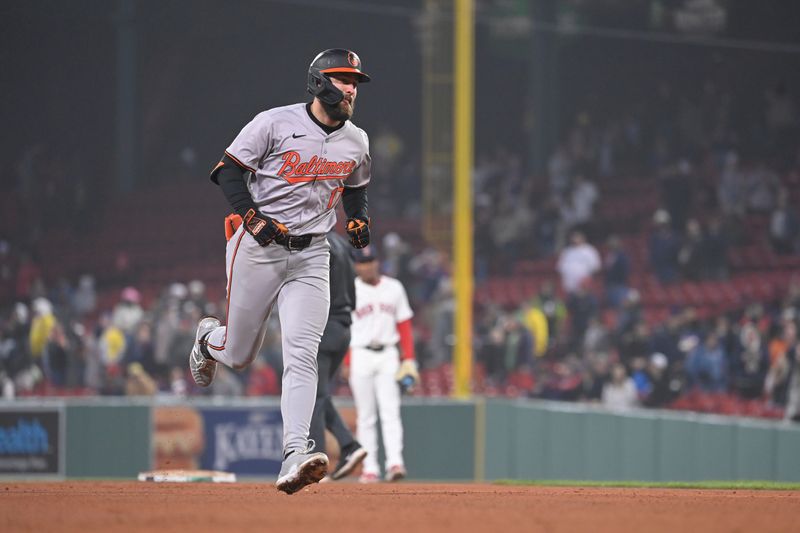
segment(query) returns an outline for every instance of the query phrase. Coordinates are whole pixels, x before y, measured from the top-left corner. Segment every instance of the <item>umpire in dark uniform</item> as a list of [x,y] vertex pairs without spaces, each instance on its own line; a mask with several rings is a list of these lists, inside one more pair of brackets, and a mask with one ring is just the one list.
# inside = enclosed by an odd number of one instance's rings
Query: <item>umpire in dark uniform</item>
[[309,437],[316,442],[315,451],[325,452],[325,429],[329,429],[340,445],[340,459],[336,467],[329,475],[333,480],[341,479],[351,473],[355,467],[363,461],[367,452],[356,440],[341,418],[332,402],[330,390],[330,382],[343,360],[349,348],[350,340],[351,313],[355,306],[355,271],[348,241],[334,232],[330,232],[327,237],[330,244],[330,308],[328,321],[319,345],[317,357],[318,365],[318,380],[316,401],[311,422]]

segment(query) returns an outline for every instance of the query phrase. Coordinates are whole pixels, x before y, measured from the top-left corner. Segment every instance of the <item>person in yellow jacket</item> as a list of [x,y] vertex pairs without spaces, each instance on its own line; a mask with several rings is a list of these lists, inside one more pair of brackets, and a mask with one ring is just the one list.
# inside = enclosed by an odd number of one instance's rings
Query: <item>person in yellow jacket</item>
[[534,353],[536,357],[541,357],[546,353],[549,343],[549,331],[547,318],[543,312],[537,307],[530,307],[523,310],[521,314],[522,322],[531,333],[534,339]]
[[35,298],[32,305],[34,315],[29,335],[30,351],[33,361],[40,362],[56,325],[56,319],[53,313],[52,304],[45,298]]

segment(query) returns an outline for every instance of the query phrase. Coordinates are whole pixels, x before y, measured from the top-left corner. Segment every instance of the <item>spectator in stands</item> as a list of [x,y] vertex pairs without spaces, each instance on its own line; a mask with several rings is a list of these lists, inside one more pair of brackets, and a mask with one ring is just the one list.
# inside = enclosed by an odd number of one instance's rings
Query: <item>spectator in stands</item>
[[786,409],[784,419],[800,423],[800,345],[796,344],[793,348],[787,355],[786,359],[788,388]]
[[31,356],[34,362],[42,367],[47,347],[57,323],[50,301],[44,298],[36,298],[32,303],[33,316],[30,329],[29,338],[29,347]]
[[673,166],[666,169],[662,176],[661,183],[661,195],[663,203],[669,215],[673,230],[677,232],[683,231],[692,207],[694,189],[693,184],[696,179],[693,175],[692,166],[688,159],[682,158]]
[[604,387],[611,380],[611,363],[609,354],[606,352],[593,352],[587,351],[584,360],[583,399],[587,401],[598,402],[602,401]]
[[562,299],[558,296],[553,282],[548,280],[542,283],[537,294],[529,303],[529,307],[535,308],[541,310],[547,320],[548,344],[548,348],[552,346],[560,337],[563,333],[567,318],[567,309],[565,304]]
[[678,267],[678,252],[680,248],[680,241],[670,225],[671,217],[666,210],[660,209],[653,215],[654,229],[649,238],[649,248],[650,264],[661,284],[672,284],[677,279]]
[[166,369],[172,368],[178,361],[173,362],[170,349],[183,339],[176,341],[183,315],[183,304],[188,295],[188,290],[184,284],[178,283],[172,283],[165,289],[153,314],[154,334],[154,359],[155,365],[158,369],[158,379],[167,379]]
[[516,261],[527,247],[527,240],[533,231],[534,215],[527,202],[520,202],[515,198],[503,197],[491,221],[493,243],[498,256],[495,260],[503,274],[509,274]]
[[584,336],[583,353],[589,355],[599,353],[603,353],[611,349],[611,345],[612,341],[610,332],[598,317],[595,316],[590,319],[588,327]]
[[708,226],[703,245],[705,260],[705,269],[707,278],[713,280],[724,280],[728,278],[728,248],[730,239],[719,217],[714,216],[709,219]]
[[746,208],[746,188],[744,175],[739,166],[739,157],[736,152],[730,151],[724,157],[722,169],[717,191],[718,203],[724,215],[729,218],[740,218],[744,215]]
[[603,266],[597,249],[587,242],[585,235],[580,231],[574,231],[571,235],[569,245],[563,249],[559,256],[556,268],[560,274],[564,291],[569,295],[574,293],[591,282],[592,276]]
[[185,373],[185,365],[180,367],[176,366],[170,370],[169,389],[171,394],[179,398],[186,397],[188,393],[188,384]]
[[769,368],[769,359],[765,351],[758,346],[742,346],[733,356],[731,366],[731,383],[732,389],[738,396],[748,399],[757,399],[763,395],[765,379]]
[[87,379],[93,386],[103,394],[119,395],[123,393],[124,385],[123,367],[124,361],[124,356],[127,345],[126,337],[123,331],[112,323],[110,317],[103,317],[98,329],[94,353],[92,359],[96,360],[97,364],[87,365],[87,372],[94,371],[97,375]]
[[59,387],[65,387],[67,384],[71,353],[71,345],[63,325],[57,320],[52,329],[44,351],[43,358],[44,375],[50,384]]
[[505,314],[497,305],[489,305],[483,314],[482,320],[478,327],[480,343],[479,360],[485,370],[489,387],[499,387],[506,378],[504,360],[505,331],[504,323],[506,319]]
[[137,325],[135,333],[131,336],[126,344],[126,349],[124,357],[124,361],[130,371],[130,365],[135,363],[141,366],[143,371],[150,376],[158,376],[163,374],[158,367],[155,360],[152,326],[148,321],[142,321]]
[[598,189],[593,182],[587,179],[583,171],[580,171],[575,174],[571,187],[562,204],[561,213],[561,218],[567,230],[576,229],[585,229],[588,222],[592,219],[594,206],[599,197]]
[[543,378],[543,384],[541,392],[541,396],[546,399],[565,401],[575,401],[581,396],[583,389],[583,377],[582,364],[575,354],[566,354],[563,360],[554,361],[549,371]]
[[778,194],[777,203],[775,208],[770,215],[769,230],[769,239],[773,250],[777,253],[783,255],[795,253],[798,251],[798,243],[800,243],[800,217],[794,207],[790,205],[788,191],[785,189],[781,189]]
[[773,170],[769,168],[763,160],[760,160],[755,163],[753,168],[745,174],[746,194],[749,211],[757,213],[769,213],[775,206],[776,196],[780,187],[780,181],[777,175]]
[[572,170],[573,162],[565,145],[560,145],[551,156],[548,162],[548,173],[550,189],[551,193],[558,197],[562,197],[568,190],[570,183],[570,177]]
[[245,387],[240,379],[234,371],[229,368],[221,366],[218,370],[209,392],[214,396],[226,397],[238,397],[244,394]]
[[[620,309],[618,314],[615,332],[617,338],[622,338],[635,330],[640,324],[644,324],[642,317],[641,296],[638,290],[634,289],[629,289],[625,295]],[[644,334],[649,336],[649,330]]]
[[796,329],[791,328],[791,333],[795,334],[793,337],[787,329],[788,324],[784,324],[784,335],[787,341],[785,350],[776,354],[770,354],[775,356],[771,363],[765,380],[764,389],[769,398],[774,404],[786,406],[788,403],[792,385],[793,371],[797,366],[798,351],[800,351],[800,343],[797,342],[796,335]]
[[278,395],[280,392],[277,375],[274,369],[265,362],[263,358],[259,356],[254,361],[250,368],[247,380],[246,391],[246,396],[257,396]]
[[567,300],[567,308],[569,312],[570,322],[569,348],[579,353],[584,344],[585,335],[590,323],[591,319],[596,316],[599,307],[595,295],[589,290],[590,284],[587,278],[578,289],[570,294]]
[[[31,367],[32,361],[29,346],[30,338],[29,334],[31,326],[29,309],[23,302],[17,302],[11,311],[7,320],[0,322],[0,373],[4,373],[8,380],[15,381],[18,375]],[[14,384],[14,392],[18,388]]]
[[423,251],[416,255],[410,260],[409,265],[410,272],[415,276],[416,282],[412,287],[410,296],[415,300],[427,303],[435,293],[441,280],[447,276],[447,271],[449,267],[449,259],[446,253],[432,246],[428,246]]
[[629,410],[637,406],[639,401],[636,385],[632,378],[628,377],[627,372],[624,365],[617,363],[612,367],[611,376],[611,380],[605,383],[602,392],[602,402],[605,407],[617,411],[624,411]]
[[686,369],[688,376],[692,385],[704,391],[711,392],[723,392],[727,389],[728,371],[728,356],[720,343],[716,332],[712,331],[707,334],[704,341],[692,350],[687,358]]
[[141,296],[138,290],[134,287],[128,286],[123,289],[120,295],[120,301],[115,307],[112,314],[112,324],[119,329],[126,335],[132,335],[139,323],[143,319],[144,312],[141,306]]
[[158,392],[158,388],[155,382],[140,363],[135,362],[128,365],[126,373],[125,390],[125,395],[130,396],[153,396]]
[[83,274],[78,281],[78,286],[73,294],[71,306],[73,310],[79,317],[83,317],[95,311],[97,302],[97,298],[95,288],[95,280],[93,276],[88,274]]
[[188,301],[192,302],[197,308],[201,310],[201,314],[205,315],[209,315],[213,314],[213,310],[206,308],[209,304],[206,295],[206,288],[204,282],[194,279],[187,284],[188,296]]
[[678,345],[680,338],[684,322],[684,314],[675,309],[665,321],[655,326],[651,339],[651,348],[654,352],[663,353],[671,364],[683,358],[683,355]]
[[631,327],[623,333],[617,335],[617,344],[620,360],[625,364],[633,364],[630,362],[639,357],[646,357],[650,352],[651,346],[649,325],[643,321],[632,322]]
[[510,374],[519,369],[530,368],[534,360],[534,339],[530,331],[525,327],[516,313],[507,313],[500,315],[491,333],[493,348],[489,353],[490,357],[487,361],[489,365],[487,371],[495,384],[503,382]]
[[675,398],[676,394],[680,392],[680,386],[677,380],[671,375],[666,356],[656,352],[648,357],[638,357],[632,361],[632,378],[635,382],[639,399],[642,405],[649,407],[663,407]]
[[678,264],[680,268],[682,277],[687,280],[698,281],[704,277],[706,264],[705,247],[705,238],[703,234],[701,225],[697,220],[692,218],[687,221],[686,226],[686,234],[681,244],[678,254]]
[[5,239],[0,239],[0,301],[5,302],[15,297],[14,290],[16,263],[15,254],[12,253],[12,248],[10,242]]
[[606,303],[610,306],[615,308],[620,306],[628,291],[628,281],[630,273],[630,260],[627,254],[623,248],[621,239],[616,235],[611,235],[608,239],[608,248],[604,258],[604,268],[606,299]]

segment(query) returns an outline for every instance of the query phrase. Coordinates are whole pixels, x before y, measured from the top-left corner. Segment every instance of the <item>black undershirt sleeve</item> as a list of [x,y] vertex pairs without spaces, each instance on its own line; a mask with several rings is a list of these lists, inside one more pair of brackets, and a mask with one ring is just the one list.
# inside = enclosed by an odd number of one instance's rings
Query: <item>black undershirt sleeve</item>
[[226,155],[222,159],[221,166],[217,166],[211,175],[211,180],[218,184],[229,203],[237,214],[244,217],[249,209],[254,209],[257,214],[259,211],[246,185],[245,178],[245,170],[240,167],[233,159]]
[[344,211],[348,219],[353,218],[357,218],[365,221],[368,220],[368,209],[367,186],[355,188],[345,188],[342,194],[342,199]]

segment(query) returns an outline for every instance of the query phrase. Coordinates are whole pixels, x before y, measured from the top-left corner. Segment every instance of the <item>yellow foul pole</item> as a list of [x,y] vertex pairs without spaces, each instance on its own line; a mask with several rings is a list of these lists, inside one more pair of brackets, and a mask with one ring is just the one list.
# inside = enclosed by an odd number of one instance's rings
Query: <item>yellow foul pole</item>
[[474,0],[455,0],[454,63],[454,152],[453,156],[454,180],[453,224],[454,238],[454,286],[456,302],[455,323],[454,382],[454,396],[461,398],[469,397],[473,363],[472,343],[473,259],[472,176],[473,165],[474,63]]

